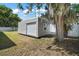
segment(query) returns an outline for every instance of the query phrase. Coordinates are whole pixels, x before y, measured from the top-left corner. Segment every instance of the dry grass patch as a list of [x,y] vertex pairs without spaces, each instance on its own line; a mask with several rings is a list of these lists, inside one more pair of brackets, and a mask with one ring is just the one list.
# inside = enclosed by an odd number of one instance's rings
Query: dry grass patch
[[[66,44],[70,43],[70,41],[68,42],[64,42],[61,46],[57,43],[55,43],[55,39],[54,41],[55,37],[48,37],[36,38],[30,37],[23,35],[21,35],[16,32],[3,32],[4,35],[1,34],[3,33],[0,33],[0,35],[1,35],[3,36],[0,36],[0,40],[2,38],[3,39],[2,43],[6,42],[10,42],[7,40],[9,40],[15,44],[14,46],[10,46],[10,47],[6,46],[7,45],[5,43],[4,45],[3,45],[4,48],[0,50],[0,55],[4,55],[8,56],[6,55],[11,56],[9,55],[13,56],[11,55],[15,56],[13,55],[18,56],[50,56],[57,55],[55,56],[59,55],[57,56],[64,55],[79,55],[77,50],[77,53],[73,52],[75,51],[72,52],[71,53],[69,49],[68,51],[65,47],[65,43]],[[8,45],[12,44],[10,43],[8,44],[7,44]],[[4,46],[5,45],[6,47],[6,49]],[[73,43],[72,41],[71,43]],[[1,45],[0,47],[1,49]]]

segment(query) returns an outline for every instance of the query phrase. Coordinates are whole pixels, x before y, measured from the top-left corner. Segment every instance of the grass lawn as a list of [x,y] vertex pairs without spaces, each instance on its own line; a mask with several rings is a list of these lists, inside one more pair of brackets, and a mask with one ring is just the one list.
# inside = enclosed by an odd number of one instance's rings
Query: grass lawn
[[[26,56],[24,55],[29,56],[33,55],[36,56],[47,56],[45,55],[49,56],[48,55],[50,56],[57,55],[55,56],[59,55],[57,56],[62,55],[79,55],[78,47],[79,48],[78,46],[79,44],[78,45],[79,41],[67,41],[66,43],[66,41],[60,45],[59,43],[54,43],[55,41],[54,42],[55,37],[48,37],[36,38],[30,37],[23,35],[19,34],[16,32],[0,32],[0,55],[7,56],[13,56],[11,55],[15,56],[13,55],[18,56]],[[67,47],[70,48],[72,48],[72,50],[67,49]],[[77,49],[75,52],[74,48],[78,48]]]

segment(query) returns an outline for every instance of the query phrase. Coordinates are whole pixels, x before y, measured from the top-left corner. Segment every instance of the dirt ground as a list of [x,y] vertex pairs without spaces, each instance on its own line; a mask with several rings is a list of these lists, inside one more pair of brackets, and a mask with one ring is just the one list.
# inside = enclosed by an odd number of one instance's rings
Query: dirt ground
[[64,41],[59,43],[60,42],[55,42],[55,37],[51,36],[53,37],[49,37],[35,38],[31,37],[19,34],[20,33],[14,32],[2,32],[4,33],[0,33],[0,40],[2,40],[0,43],[0,56],[74,56],[79,55],[79,42],[78,38],[65,38],[65,40]]

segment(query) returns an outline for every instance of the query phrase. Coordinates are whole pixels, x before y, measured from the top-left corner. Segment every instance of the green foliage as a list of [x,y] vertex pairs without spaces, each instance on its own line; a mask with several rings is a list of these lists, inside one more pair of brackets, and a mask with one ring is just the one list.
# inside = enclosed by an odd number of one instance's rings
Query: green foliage
[[18,22],[22,20],[17,16],[19,15],[15,14],[12,14],[9,16],[10,22],[10,26],[14,26],[17,27],[18,26]]
[[5,5],[0,5],[0,17],[2,15],[4,17],[8,17],[10,13],[11,15],[12,11],[9,7],[8,9]]
[[13,14],[11,9],[7,7],[4,5],[0,5],[0,27],[7,27],[12,26],[16,27],[18,24],[18,22],[22,19],[19,18],[17,14]]
[[19,9],[23,10],[24,9],[21,3],[18,3],[17,6]]
[[[24,7],[27,8],[29,10],[27,14],[33,11],[32,10],[35,5],[37,9],[41,9],[41,7],[44,5],[44,3],[29,3],[28,6]],[[17,8],[19,8],[20,10],[24,10],[24,8],[23,8],[24,6],[20,3],[17,4]],[[29,6],[29,7],[28,7]]]
[[76,18],[74,22],[74,23],[79,24],[79,4],[72,4],[72,9],[76,14]]
[[74,11],[79,13],[79,4],[72,4],[72,8]]

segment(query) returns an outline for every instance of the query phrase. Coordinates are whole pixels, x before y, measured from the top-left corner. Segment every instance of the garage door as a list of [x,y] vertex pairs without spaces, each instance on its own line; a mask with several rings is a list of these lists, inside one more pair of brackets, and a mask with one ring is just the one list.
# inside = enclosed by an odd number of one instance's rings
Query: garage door
[[27,35],[36,36],[36,22],[32,23],[27,24]]

